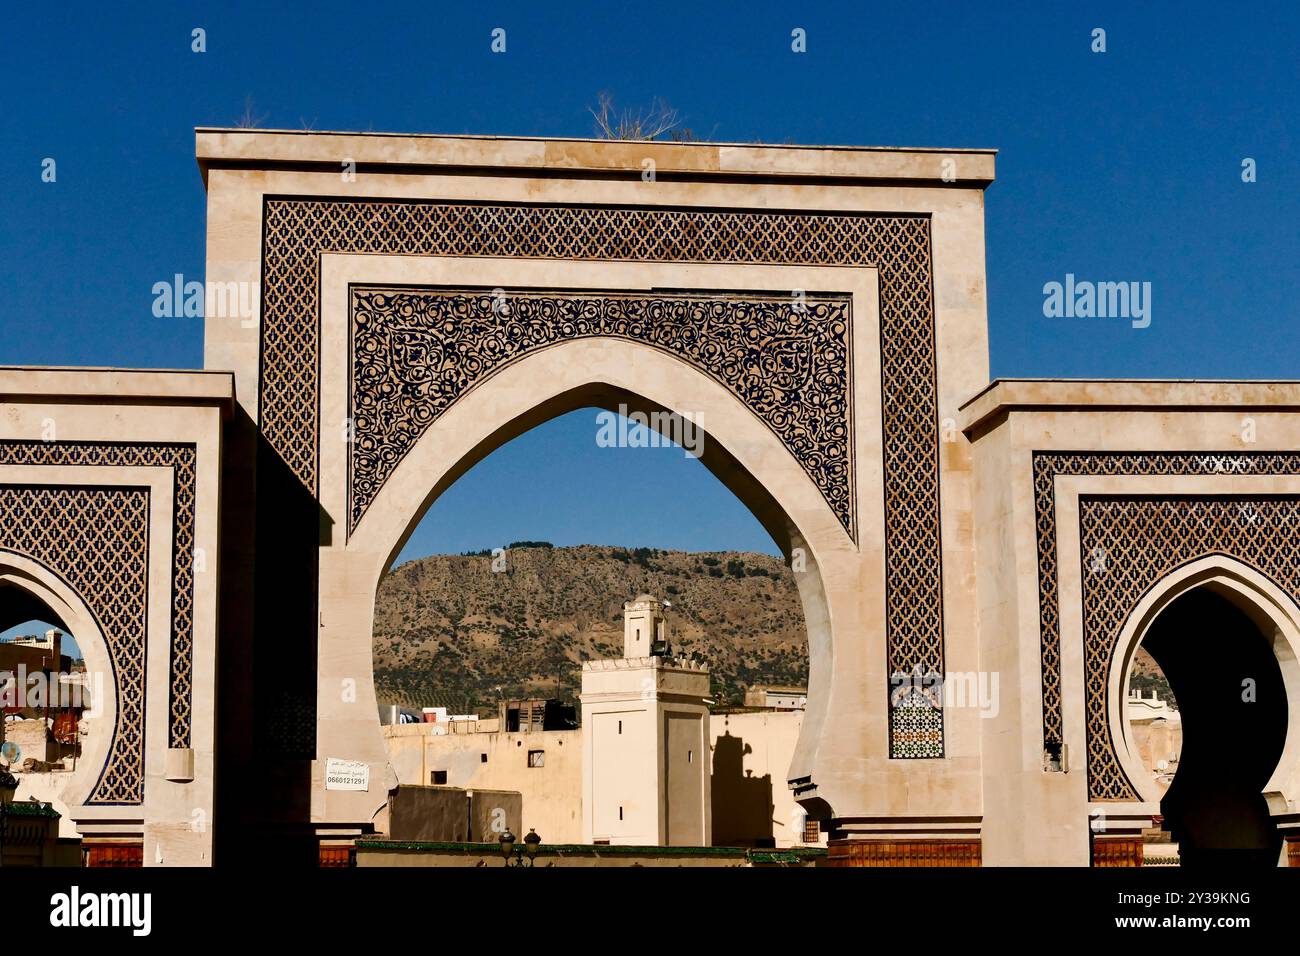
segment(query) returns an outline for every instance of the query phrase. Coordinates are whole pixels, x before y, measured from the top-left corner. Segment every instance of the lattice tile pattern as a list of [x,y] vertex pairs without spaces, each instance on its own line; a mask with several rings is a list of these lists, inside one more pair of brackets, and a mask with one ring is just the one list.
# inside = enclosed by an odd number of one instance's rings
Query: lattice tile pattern
[[353,253],[640,261],[873,266],[879,269],[883,419],[887,646],[890,672],[943,671],[938,435],[930,227],[927,217],[779,212],[740,212],[661,208],[628,208],[284,198],[265,200],[262,305],[262,357],[259,420],[264,436],[308,489],[317,492],[319,439],[319,264],[322,253]]
[[796,308],[790,296],[652,295],[625,293],[518,293],[494,298],[492,291],[352,288],[352,344],[351,411],[356,437],[351,444],[350,531],[419,437],[459,398],[508,364],[556,343],[591,337],[617,338],[643,343],[677,356],[727,388],[778,436],[816,484],[848,533],[856,537],[852,469],[850,350],[851,298],[808,297]]
[[899,699],[890,705],[890,731],[893,756],[923,758],[942,756],[943,736],[943,715],[940,706],[919,690],[903,695],[897,695]]
[[143,800],[149,494],[146,488],[0,486],[0,548],[27,556],[57,573],[85,602],[104,634],[117,696],[117,709],[109,751],[103,770],[86,804],[138,804]]
[[1300,473],[1300,454],[1287,452],[1240,453],[1207,451],[1197,452],[1118,453],[1114,452],[1036,452],[1033,460],[1040,598],[1040,624],[1042,671],[1043,729],[1045,746],[1063,741],[1061,694],[1059,604],[1055,480],[1059,476],[1128,475],[1132,476],[1233,475],[1292,475]]
[[1300,532],[1300,497],[1097,497],[1080,497],[1085,698],[1087,729],[1089,798],[1096,801],[1139,800],[1138,790],[1122,769],[1108,718],[1108,678],[1118,636],[1138,602],[1160,579],[1180,567],[1210,554],[1226,554],[1262,572],[1294,596],[1300,596],[1300,549],[1294,545]]
[[196,471],[196,450],[191,444],[134,444],[120,443],[0,441],[0,465],[68,465],[118,467],[133,466],[166,467],[172,469],[174,498],[171,599],[172,609],[172,632],[170,658],[169,727],[169,747],[188,748],[191,740]]

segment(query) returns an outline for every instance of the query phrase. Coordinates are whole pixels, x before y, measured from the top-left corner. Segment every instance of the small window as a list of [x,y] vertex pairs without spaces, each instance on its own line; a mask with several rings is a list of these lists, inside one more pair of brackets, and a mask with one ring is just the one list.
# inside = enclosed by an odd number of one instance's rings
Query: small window
[[431,784],[436,785],[447,785],[447,771],[443,770],[436,770],[431,772]]
[[623,731],[623,723],[620,719],[618,722],[618,734],[621,735]]
[[623,806],[619,805],[619,820],[621,821],[624,819]]
[[540,768],[545,766],[545,757],[544,750],[530,750],[528,753],[528,767],[533,768]]
[[693,763],[693,750],[688,750],[688,764]]
[[803,840],[804,843],[818,843],[820,836],[820,825],[818,820],[805,817],[804,825]]
[[488,763],[488,753],[481,753],[480,758],[481,756],[481,763]]

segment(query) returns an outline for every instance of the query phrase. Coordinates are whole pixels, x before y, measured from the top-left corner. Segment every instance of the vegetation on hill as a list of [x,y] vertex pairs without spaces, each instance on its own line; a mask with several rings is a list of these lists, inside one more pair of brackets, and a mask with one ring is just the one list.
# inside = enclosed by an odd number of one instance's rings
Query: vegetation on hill
[[500,698],[536,695],[576,700],[582,660],[622,655],[622,604],[644,592],[669,600],[673,647],[702,654],[711,667],[714,698],[721,704],[740,704],[747,685],[764,683],[804,685],[807,679],[807,637],[793,574],[777,557],[747,552],[699,553],[590,545],[556,548],[546,541],[513,543],[506,551],[505,571],[494,572],[491,551],[426,557],[394,568],[381,582],[376,603],[374,650],[376,689],[382,699],[491,712]]

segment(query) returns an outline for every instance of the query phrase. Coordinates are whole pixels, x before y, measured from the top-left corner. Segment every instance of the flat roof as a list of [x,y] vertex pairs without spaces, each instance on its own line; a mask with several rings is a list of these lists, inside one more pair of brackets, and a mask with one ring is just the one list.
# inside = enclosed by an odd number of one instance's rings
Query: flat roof
[[633,141],[574,138],[350,132],[197,127],[196,156],[205,180],[210,167],[325,169],[336,173],[344,161],[356,162],[359,173],[381,167],[400,172],[461,171],[491,168],[553,175],[642,174],[645,159],[654,160],[656,175],[680,177],[909,182],[982,189],[994,180],[995,149],[960,148],[782,145],[707,142]]
[[0,366],[0,402],[23,402],[58,399],[107,399],[123,403],[216,404],[232,408],[235,393],[234,373],[230,371],[154,369],[136,369],[97,367]]
[[997,379],[962,405],[963,418],[962,431],[969,433],[998,416],[1014,411],[1172,410],[1199,411],[1246,409],[1281,411],[1300,409],[1300,381],[1286,380],[1143,379]]

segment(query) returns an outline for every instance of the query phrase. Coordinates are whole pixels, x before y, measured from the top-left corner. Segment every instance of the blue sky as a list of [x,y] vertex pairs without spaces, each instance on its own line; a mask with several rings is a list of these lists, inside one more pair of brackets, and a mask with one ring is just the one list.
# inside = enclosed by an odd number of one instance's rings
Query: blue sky
[[[849,3],[587,4],[313,3],[303,12],[266,2],[14,5],[0,30],[4,148],[0,150],[1,363],[197,367],[203,359],[200,320],[153,318],[151,286],[176,274],[203,275],[204,195],[193,157],[193,126],[235,124],[250,98],[263,127],[574,136],[591,134],[589,107],[602,89],[627,106],[665,98],[699,135],[720,140],[999,148],[998,182],[986,193],[991,365],[994,375],[1300,378],[1299,144],[1300,4]],[[522,538],[704,548],[773,548],[757,523],[696,463],[668,450],[596,449],[593,413],[575,413],[528,434],[482,463],[438,502],[406,553],[467,550]],[[1044,318],[1042,286],[1068,273],[1094,280],[1151,282],[1153,323],[1140,331],[1124,321]],[[494,27],[508,31],[504,56],[488,49]],[[791,53],[790,32],[806,29],[808,53]],[[207,53],[189,50],[194,27],[206,29]],[[1091,31],[1105,28],[1107,52],[1091,53]],[[40,181],[46,157],[57,161],[57,182]],[[1257,182],[1242,183],[1241,162],[1257,162]]]

